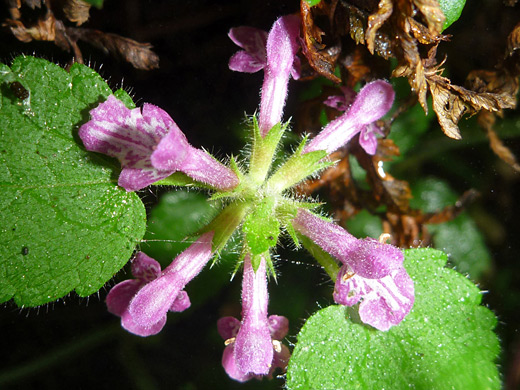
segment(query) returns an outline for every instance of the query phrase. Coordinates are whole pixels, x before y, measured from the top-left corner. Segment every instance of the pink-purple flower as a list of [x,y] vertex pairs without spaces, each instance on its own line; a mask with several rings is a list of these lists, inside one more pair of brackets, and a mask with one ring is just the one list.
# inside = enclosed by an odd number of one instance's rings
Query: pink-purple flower
[[268,299],[265,258],[262,258],[257,270],[253,269],[250,256],[246,255],[244,262],[244,273],[242,287],[242,322],[233,317],[223,317],[218,322],[218,329],[220,334],[226,342],[226,347],[223,354],[222,363],[224,368],[230,377],[238,381],[245,381],[254,377],[271,376],[276,368],[285,369],[290,356],[288,348],[280,342],[286,335],[288,331],[288,319],[282,316],[272,315],[268,317],[267,313]]
[[231,189],[237,186],[239,182],[238,178],[233,171],[216,160],[206,152],[190,145],[182,131],[165,111],[151,104],[144,104],[142,111],[138,108],[130,110],[120,101],[111,94],[106,101],[90,111],[91,120],[79,128],[79,135],[87,150],[102,153],[116,158],[121,162],[122,170],[117,183],[128,191],[136,191],[165,178],[177,171],[181,171],[193,179],[218,189]]
[[166,269],[161,272],[161,268],[158,262],[140,251],[132,263],[132,273],[136,279],[126,280],[118,284],[111,289],[106,299],[108,310],[112,313],[121,317],[121,325],[128,331],[140,336],[147,336],[157,334],[163,327],[166,321],[166,315],[168,311],[183,311],[190,306],[190,300],[184,288],[202,269],[211,257],[213,232],[209,232],[202,235],[173,261]]
[[300,208],[292,224],[297,232],[307,237],[343,264],[336,280],[334,298],[336,302],[344,305],[351,306],[361,301],[359,312],[362,321],[380,330],[386,330],[402,321],[411,309],[414,301],[414,285],[403,266],[403,253],[397,248],[370,238],[358,239],[336,224],[329,222],[306,210]]
[[261,135],[265,136],[273,126],[281,121],[286,98],[289,79],[292,74],[295,79],[299,78],[299,71],[300,63],[296,54],[299,48],[299,17],[292,15],[288,15],[280,18],[275,22],[266,39],[266,33],[261,30],[249,27],[239,27],[230,30],[229,37],[244,50],[237,53],[230,59],[229,66],[231,70],[252,73],[264,68],[264,80],[261,95],[260,113],[258,121]]
[[345,109],[345,113],[327,124],[325,128],[315,137],[308,143],[304,150],[304,153],[320,150],[325,150],[329,154],[346,144],[356,135],[360,134],[359,142],[368,154],[375,154],[377,147],[377,142],[376,135],[379,131],[374,122],[384,116],[390,109],[393,103],[395,94],[391,85],[384,81],[379,80],[366,84],[355,97],[351,105],[349,104],[352,99],[352,91],[344,88],[345,98],[328,99],[327,103],[340,110]]

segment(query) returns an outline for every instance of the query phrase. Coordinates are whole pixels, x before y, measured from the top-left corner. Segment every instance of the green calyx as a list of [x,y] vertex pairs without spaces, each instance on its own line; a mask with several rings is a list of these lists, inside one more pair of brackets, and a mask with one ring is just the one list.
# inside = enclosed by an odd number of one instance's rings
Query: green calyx
[[[302,181],[333,164],[326,160],[327,155],[326,151],[303,152],[307,138],[303,139],[296,151],[273,171],[273,164],[282,138],[287,128],[287,124],[276,124],[264,138],[260,133],[257,121],[253,117],[252,124],[252,142],[248,173],[243,173],[233,158],[230,165],[240,179],[240,184],[231,191],[215,193],[210,200],[222,200],[228,204],[222,211],[202,232],[215,231],[213,250],[220,251],[236,230],[241,226],[244,243],[243,252],[251,255],[254,263],[256,258],[264,257],[270,263],[269,251],[276,246],[282,229],[288,232],[295,244],[299,246],[299,239],[291,224],[299,208],[313,209],[320,205],[316,203],[304,202],[294,199],[288,190]],[[182,182],[183,177],[178,177],[176,182]]]

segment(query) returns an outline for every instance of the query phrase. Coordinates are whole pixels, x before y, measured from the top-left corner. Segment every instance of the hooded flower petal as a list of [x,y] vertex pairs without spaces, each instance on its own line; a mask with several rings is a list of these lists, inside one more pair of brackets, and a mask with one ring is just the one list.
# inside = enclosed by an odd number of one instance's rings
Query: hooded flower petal
[[[329,123],[304,149],[304,153],[319,150],[326,150],[329,154],[346,144],[357,134],[373,122],[379,119],[388,112],[392,105],[395,94],[390,84],[381,80],[377,80],[366,85],[360,90],[351,106],[345,113]],[[374,143],[375,137],[371,138],[365,133],[361,144],[368,153],[375,152]]]
[[271,376],[276,368],[286,368],[290,353],[287,347],[281,344],[280,340],[288,333],[288,319],[282,316],[272,315],[267,318],[267,306],[268,300],[265,259],[262,259],[256,273],[253,269],[249,254],[244,261],[244,277],[242,287],[242,315],[243,319],[241,323],[233,317],[222,317],[217,324],[219,333],[226,342],[226,346],[223,356],[222,363],[224,368],[230,377],[239,381],[246,381],[253,377],[260,378],[265,375]]
[[267,57],[267,64],[264,70],[264,80],[262,88],[259,118],[259,126],[262,136],[265,136],[273,126],[281,121],[287,93],[287,89],[289,78],[292,72],[294,76],[299,77],[299,72],[293,71],[297,51],[299,47],[299,18],[293,15],[289,15],[280,18],[275,22],[268,36],[266,49]]
[[338,275],[335,286],[333,297],[336,302],[347,306],[351,306],[361,301],[359,308],[359,313],[361,321],[370,325],[379,330],[386,331],[392,326],[399,324],[410,311],[414,302],[414,285],[412,280],[407,273],[403,266],[391,271],[388,275],[380,279],[368,279],[355,274],[349,266],[343,266]]
[[265,260],[262,258],[259,266],[255,273],[252,266],[250,257],[246,256],[244,263],[244,274],[242,286],[242,297],[243,317],[242,324],[236,338],[234,348],[234,353],[236,365],[239,371],[245,374],[250,373],[258,375],[264,375],[268,374],[273,358],[273,350],[267,314],[268,297]]
[[208,232],[199,237],[193,244],[176,258],[171,265],[161,272],[159,263],[153,259],[141,252],[136,257],[132,264],[132,272],[136,279],[126,280],[116,285],[109,293],[106,299],[108,311],[121,317],[122,326],[130,332],[142,336],[148,336],[158,333],[165,324],[167,311],[183,311],[191,305],[188,295],[183,289],[186,284],[200,272],[211,256],[213,232]]
[[112,288],[107,296],[106,301],[108,311],[121,317],[121,322],[123,327],[130,332],[142,336],[148,336],[156,333],[160,331],[164,325],[165,321],[159,322],[152,327],[143,327],[133,321],[132,317],[128,314],[128,308],[130,303],[133,298],[145,284],[159,277],[161,273],[160,265],[157,261],[140,251],[132,262],[132,273],[137,279],[125,280]]
[[123,168],[117,183],[128,191],[133,191],[141,189],[159,180],[166,178],[176,171],[182,171],[188,175],[196,173],[196,179],[220,189],[231,189],[238,184],[238,179],[234,172],[217,161],[204,151],[192,147],[187,141],[185,136],[168,114],[161,109],[150,104],[144,104],[143,109],[127,109],[121,101],[110,95],[107,100],[91,111],[91,120],[79,128],[79,135],[87,150],[106,154],[118,158]]
[[293,221],[293,227],[299,232],[312,240],[324,250],[339,260],[344,264],[348,264],[356,273],[365,278],[377,279],[387,275],[392,270],[400,267],[403,261],[403,253],[397,248],[388,244],[383,244],[373,239],[357,239],[340,226],[325,220],[304,209],[299,209],[296,217]]
[[233,55],[229,62],[229,68],[234,71],[253,73],[258,71],[264,68],[266,64],[266,54],[267,32],[253,27],[241,26],[243,27],[232,28],[228,35],[233,42],[244,50],[238,52]]

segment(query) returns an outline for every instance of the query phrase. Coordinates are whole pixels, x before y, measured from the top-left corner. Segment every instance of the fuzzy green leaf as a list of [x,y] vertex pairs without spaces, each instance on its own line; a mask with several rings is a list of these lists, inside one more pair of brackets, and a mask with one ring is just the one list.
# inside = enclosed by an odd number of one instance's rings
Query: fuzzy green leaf
[[[30,57],[18,57],[12,63],[10,76],[5,75],[5,66],[0,70],[3,76],[1,85],[0,134],[0,200],[2,220],[0,259],[0,303],[12,298],[20,306],[35,306],[61,298],[74,290],[81,296],[87,296],[99,290],[128,260],[145,231],[145,214],[143,204],[135,193],[129,193],[117,186],[117,164],[111,159],[85,151],[77,135],[77,128],[89,119],[89,111],[110,94],[111,90],[97,73],[85,66],[74,63],[69,72],[47,61]],[[13,92],[8,83],[12,77],[27,89],[29,96],[23,100]]]
[[443,252],[430,249],[405,251],[405,267],[414,281],[416,294],[415,304],[411,312],[402,323],[386,332],[378,331],[362,324],[355,320],[354,310],[335,305],[321,310],[309,319],[298,336],[298,342],[291,358],[287,374],[287,389],[403,389],[407,388],[435,390],[452,389],[500,389],[500,382],[497,368],[494,362],[499,352],[499,341],[493,331],[497,319],[490,310],[480,305],[482,294],[470,281],[451,269],[444,268],[447,258]]

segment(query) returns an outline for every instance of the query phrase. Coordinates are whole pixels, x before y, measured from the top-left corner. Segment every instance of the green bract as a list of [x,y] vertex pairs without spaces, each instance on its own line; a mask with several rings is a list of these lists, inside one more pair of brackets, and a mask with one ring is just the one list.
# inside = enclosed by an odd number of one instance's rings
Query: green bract
[[493,313],[481,305],[482,293],[470,281],[451,269],[444,268],[448,256],[439,251],[430,249],[406,250],[404,264],[415,285],[415,303],[411,312],[399,325],[385,332],[380,332],[362,324],[355,318],[354,311],[341,306],[331,306],[321,310],[309,319],[299,334],[297,344],[290,361],[287,376],[287,389],[401,389],[410,388],[430,390],[458,389],[462,390],[500,389],[500,382],[495,361],[499,352],[499,342],[493,331],[497,321]]
[[[97,291],[127,262],[145,230],[145,214],[143,204],[135,193],[129,193],[117,186],[115,174],[118,169],[111,159],[86,152],[77,138],[77,128],[88,119],[88,112],[111,93],[110,88],[97,73],[85,66],[74,63],[69,72],[45,60],[31,57],[17,57],[10,67],[0,65],[1,98],[0,103],[0,197],[2,220],[2,246],[0,250],[0,303],[13,299],[20,306],[35,306],[61,298],[74,289],[82,297]],[[15,94],[11,85],[16,82],[22,85],[28,94]],[[122,90],[115,94],[130,104],[131,100]]]

